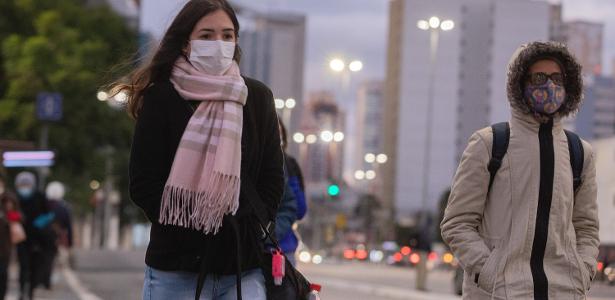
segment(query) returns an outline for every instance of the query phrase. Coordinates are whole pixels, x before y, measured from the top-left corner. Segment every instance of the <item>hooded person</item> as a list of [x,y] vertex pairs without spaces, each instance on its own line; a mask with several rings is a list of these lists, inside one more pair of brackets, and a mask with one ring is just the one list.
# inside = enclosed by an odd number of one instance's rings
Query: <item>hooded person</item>
[[17,192],[20,207],[24,216],[23,225],[26,233],[27,239],[23,242],[17,245],[17,250],[20,270],[19,274],[20,292],[20,299],[32,299],[34,290],[37,285],[46,283],[44,268],[45,257],[50,251],[54,251],[55,245],[55,235],[51,228],[51,224],[54,218],[54,214],[49,210],[47,198],[36,189],[36,178],[34,174],[30,172],[20,172],[15,179],[15,188]]
[[596,194],[595,161],[591,145],[582,140],[583,156],[582,185],[575,191],[567,137],[561,119],[578,111],[582,98],[582,84],[581,67],[565,46],[551,42],[533,42],[518,48],[509,65],[507,89],[511,110],[509,145],[491,185],[488,167],[492,153],[493,131],[490,126],[472,134],[457,171],[441,227],[443,239],[451,248],[464,270],[463,299],[585,299],[596,270],[596,260],[599,245]]

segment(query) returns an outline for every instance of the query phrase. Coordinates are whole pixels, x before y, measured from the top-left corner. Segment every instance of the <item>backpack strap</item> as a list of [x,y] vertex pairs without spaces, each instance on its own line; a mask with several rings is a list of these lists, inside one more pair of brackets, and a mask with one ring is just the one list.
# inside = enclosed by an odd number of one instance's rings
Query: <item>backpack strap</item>
[[572,169],[573,175],[573,184],[575,195],[579,188],[582,184],[582,174],[584,162],[584,151],[583,147],[582,142],[578,135],[570,131],[566,130],[565,131],[567,138],[570,157],[570,161]]
[[501,166],[504,155],[506,154],[509,143],[510,133],[510,127],[508,122],[503,122],[492,125],[493,137],[492,149],[492,153],[488,168],[490,175],[489,190],[490,190],[497,172]]

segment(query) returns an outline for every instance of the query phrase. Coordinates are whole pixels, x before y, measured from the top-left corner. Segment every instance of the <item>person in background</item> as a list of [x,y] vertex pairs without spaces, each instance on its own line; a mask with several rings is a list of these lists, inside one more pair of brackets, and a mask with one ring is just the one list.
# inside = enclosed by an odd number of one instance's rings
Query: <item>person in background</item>
[[44,273],[45,254],[54,251],[55,245],[55,235],[52,230],[51,225],[54,219],[54,215],[49,209],[47,200],[41,193],[36,190],[36,178],[34,174],[30,172],[21,172],[16,177],[15,182],[15,186],[19,200],[19,204],[24,216],[24,228],[26,233],[27,239],[23,242],[17,245],[17,249],[19,264],[19,273],[20,299],[33,299],[34,289],[40,284],[45,284]]
[[14,195],[7,191],[7,187],[4,178],[0,177],[0,300],[2,300],[6,296],[8,280],[8,268],[14,242],[14,238],[11,232],[11,226],[13,222],[21,222],[21,216],[19,212],[19,206],[17,200]]
[[59,253],[62,263],[66,263],[69,253],[69,251],[72,246],[72,231],[71,212],[69,206],[64,200],[65,192],[65,188],[63,184],[56,181],[48,183],[46,190],[47,199],[49,200],[48,205],[49,209],[55,216],[54,220],[52,223],[52,228],[57,238],[56,243],[55,251],[46,252],[45,259],[46,257],[44,273],[45,285],[50,287],[52,280],[52,276],[55,258]]
[[299,240],[293,228],[294,223],[304,217],[307,211],[304,189],[303,178],[300,167],[295,159],[286,152],[288,147],[287,132],[284,124],[280,121],[280,128],[282,147],[285,154],[285,177],[286,181],[285,190],[281,205],[276,216],[276,223],[275,232],[281,248],[290,262],[295,266],[295,252],[298,246]]

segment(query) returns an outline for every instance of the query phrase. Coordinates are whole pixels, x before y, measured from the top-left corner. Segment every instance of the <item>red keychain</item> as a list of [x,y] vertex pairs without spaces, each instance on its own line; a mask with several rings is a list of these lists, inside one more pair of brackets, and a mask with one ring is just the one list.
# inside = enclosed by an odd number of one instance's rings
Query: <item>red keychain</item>
[[272,276],[274,280],[274,284],[278,286],[282,285],[283,278],[285,275],[285,258],[281,253],[279,249],[273,251],[272,256]]

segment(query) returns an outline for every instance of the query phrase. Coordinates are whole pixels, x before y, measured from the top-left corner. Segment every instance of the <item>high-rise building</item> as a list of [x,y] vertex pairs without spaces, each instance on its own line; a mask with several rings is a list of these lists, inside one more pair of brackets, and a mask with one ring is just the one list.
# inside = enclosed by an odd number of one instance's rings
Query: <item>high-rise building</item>
[[615,153],[615,137],[597,140],[592,142],[595,156],[597,191],[597,200],[599,209],[598,214],[600,225],[599,235],[601,243],[601,256],[600,260],[604,261],[604,257],[602,252],[608,250],[602,248],[610,248],[613,252],[615,245],[615,233],[612,229],[615,225],[615,190],[612,185],[615,179],[615,156],[612,154]]
[[242,6],[236,6],[237,11],[241,24],[239,43],[242,49],[242,58],[240,66],[243,74],[264,82],[272,91],[275,98],[286,100],[290,98],[296,100],[296,105],[289,111],[279,111],[290,133],[297,131],[304,105],[303,96],[303,86],[305,51],[306,18],[304,15],[288,13],[261,13]]
[[[524,0],[513,1],[499,0],[463,0],[457,1],[435,0],[391,0],[391,9],[385,106],[385,152],[390,158],[390,163],[385,164],[384,202],[398,218],[409,216],[412,212],[423,208],[434,211],[439,197],[450,185],[460,156],[471,134],[476,130],[496,122],[509,120],[510,110],[506,94],[507,66],[511,56],[520,45],[532,41],[549,39],[550,7],[547,2]],[[426,20],[433,16],[454,21],[456,26],[451,30],[440,32],[437,48],[430,48],[430,32],[417,28],[418,20]],[[430,52],[436,50],[433,82],[430,82]],[[429,116],[428,101],[432,101],[433,109]],[[433,84],[433,97],[429,97],[431,84]],[[426,133],[431,126],[431,137]]]
[[299,162],[301,165],[304,173],[304,177],[309,195],[314,198],[322,197],[326,187],[329,183],[342,181],[342,170],[344,153],[343,140],[326,139],[322,132],[327,131],[334,134],[339,132],[344,133],[345,117],[335,100],[333,93],[328,91],[319,91],[310,93],[301,122],[300,132],[305,136],[305,140],[299,145]]
[[[380,181],[381,175],[379,171],[379,165],[377,160],[371,163],[365,161],[365,154],[372,154],[376,156],[384,153],[384,138],[383,133],[384,121],[383,117],[384,113],[384,107],[383,103],[384,97],[384,81],[369,81],[360,85],[357,98],[355,119],[356,123],[355,132],[355,143],[352,150],[353,156],[352,162],[353,170],[367,171],[371,170],[376,172],[376,178],[368,179],[361,179],[355,182],[356,187],[365,186],[361,181],[364,180],[373,180]],[[378,193],[376,190],[372,192]]]
[[560,3],[550,5],[550,25],[549,34],[550,40],[562,43],[566,43],[566,37],[565,24],[562,17],[562,4]]
[[568,47],[583,67],[583,73],[586,75],[598,75],[602,74],[603,33],[604,24],[585,21],[573,21],[565,23],[565,29],[566,43]]
[[615,136],[615,80],[611,77],[587,75],[584,81],[585,86],[584,101],[578,114],[572,120],[576,132],[583,138],[589,140],[608,138]]

